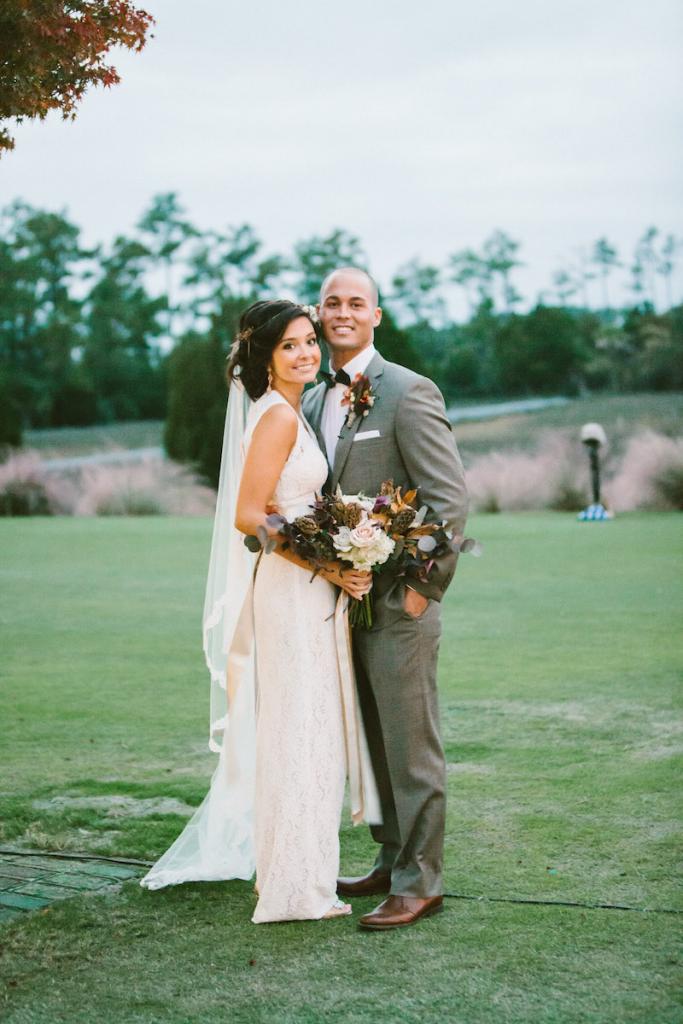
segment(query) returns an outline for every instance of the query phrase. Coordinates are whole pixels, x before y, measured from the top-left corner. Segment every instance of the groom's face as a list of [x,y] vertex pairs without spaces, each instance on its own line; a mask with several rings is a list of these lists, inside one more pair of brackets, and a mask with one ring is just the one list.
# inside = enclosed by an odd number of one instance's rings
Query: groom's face
[[379,325],[381,318],[381,310],[376,303],[376,297],[371,282],[362,274],[351,271],[340,271],[331,275],[325,284],[319,307],[319,313],[325,338],[339,366],[339,356],[346,361],[365,348],[373,341],[375,327]]

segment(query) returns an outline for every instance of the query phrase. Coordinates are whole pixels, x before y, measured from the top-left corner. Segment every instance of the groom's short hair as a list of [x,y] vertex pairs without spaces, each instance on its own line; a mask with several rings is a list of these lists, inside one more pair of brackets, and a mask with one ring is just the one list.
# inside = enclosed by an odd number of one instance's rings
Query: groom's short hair
[[377,283],[369,273],[361,268],[353,266],[344,266],[336,268],[328,273],[323,280],[320,289],[321,299],[328,281],[336,274],[346,272],[358,274],[364,277],[370,285],[375,308],[379,305],[379,289]]

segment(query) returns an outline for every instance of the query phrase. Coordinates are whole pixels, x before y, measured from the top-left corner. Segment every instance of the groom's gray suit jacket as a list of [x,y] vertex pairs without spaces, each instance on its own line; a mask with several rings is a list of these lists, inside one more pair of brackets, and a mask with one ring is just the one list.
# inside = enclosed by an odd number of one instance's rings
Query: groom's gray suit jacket
[[[467,497],[462,464],[446,413],[442,396],[432,381],[385,359],[377,352],[366,371],[376,400],[365,417],[357,417],[351,425],[342,427],[327,485],[333,491],[339,484],[345,493],[352,494],[361,491],[370,496],[378,494],[382,483],[390,479],[405,490],[418,488],[418,505],[427,504],[429,521],[444,521],[455,536],[462,537],[467,513]],[[404,582],[384,573],[375,578],[373,597],[375,612],[375,629],[381,629],[403,614]],[[439,558],[426,580],[412,578],[408,581],[413,588],[433,600],[440,601],[453,576],[458,556],[452,551]],[[326,451],[320,425],[327,387],[322,384],[304,394],[304,413],[316,433],[322,450]]]
[[[426,580],[410,579],[410,585],[432,600],[417,619],[404,610],[405,579],[382,572],[373,583],[374,625],[372,630],[353,629],[353,644],[357,686],[382,808],[383,824],[370,827],[379,848],[375,868],[391,877],[391,892],[398,895],[428,897],[441,894],[445,815],[446,771],[440,734],[436,676],[440,631],[440,601],[454,573],[457,557],[453,551],[443,556]],[[342,428],[328,482],[332,490],[339,484],[345,493],[377,494],[382,483],[389,479],[406,488],[418,488],[418,503],[427,505],[431,520],[442,521],[461,537],[468,507],[462,465],[439,391],[431,381],[375,355],[366,371],[376,400],[367,415]],[[322,450],[326,451],[320,427],[326,388],[323,384],[303,395],[304,413],[316,431]]]

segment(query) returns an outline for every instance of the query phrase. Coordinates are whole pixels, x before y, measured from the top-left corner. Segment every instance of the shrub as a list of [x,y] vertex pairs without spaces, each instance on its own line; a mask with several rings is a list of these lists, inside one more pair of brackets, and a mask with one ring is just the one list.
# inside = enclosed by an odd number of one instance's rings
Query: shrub
[[0,516],[52,515],[174,515],[195,516],[212,516],[215,506],[215,495],[212,490],[200,484],[190,472],[174,463],[159,459],[126,465],[92,465],[81,471],[72,471],[64,476],[46,470],[37,453],[29,452],[11,456],[0,468]]
[[17,447],[22,443],[22,420],[21,407],[10,381],[4,374],[0,373],[0,445],[7,445]]
[[212,490],[197,483],[196,478],[187,470],[171,462],[159,459],[149,459],[142,462],[128,465],[102,465],[89,467],[82,472],[79,485],[80,496],[75,509],[76,515],[127,515],[131,516],[150,515],[212,515],[215,505],[215,495]]
[[139,516],[168,514],[168,509],[163,495],[155,486],[152,478],[141,479],[140,467],[136,467],[135,471],[104,467],[98,470],[89,470],[84,473],[82,479],[83,492],[77,507],[77,514],[84,515],[113,516]]
[[[512,452],[491,452],[474,460],[467,471],[467,482],[473,509],[482,512],[518,511],[546,508],[564,511],[576,511],[585,505],[590,498],[587,460],[581,446],[558,434],[547,434],[534,453]],[[652,431],[645,431],[629,440],[623,456],[603,486],[604,502],[615,511],[628,511],[638,509],[683,509],[683,438],[673,439]],[[611,457],[606,451],[602,457],[604,476],[611,471]]]
[[670,438],[652,431],[645,431],[628,441],[620,467],[607,488],[615,511],[623,511],[638,509],[683,509],[683,438]]
[[57,478],[45,472],[40,459],[36,453],[29,452],[10,456],[4,464],[0,465],[0,516],[54,515],[72,512],[74,501],[73,487],[65,480]]
[[586,502],[589,493],[586,460],[580,446],[559,435],[546,435],[535,453],[515,452],[493,452],[475,459],[467,471],[467,484],[473,509],[483,512],[529,510],[543,508],[571,511],[580,509]]
[[58,386],[53,396],[51,415],[51,424],[56,427],[67,426],[80,426],[89,425],[97,422],[97,397],[93,387],[83,372],[79,368],[73,370],[67,379]]
[[172,458],[190,465],[216,487],[219,479],[222,440],[228,389],[225,377],[225,355],[216,336],[208,339],[190,334],[170,354],[168,366],[168,413],[165,426],[164,439],[166,450]]
[[660,474],[656,477],[654,483],[656,492],[660,494],[666,503],[678,510],[683,510],[683,458],[681,458],[676,465],[672,465],[662,470]]

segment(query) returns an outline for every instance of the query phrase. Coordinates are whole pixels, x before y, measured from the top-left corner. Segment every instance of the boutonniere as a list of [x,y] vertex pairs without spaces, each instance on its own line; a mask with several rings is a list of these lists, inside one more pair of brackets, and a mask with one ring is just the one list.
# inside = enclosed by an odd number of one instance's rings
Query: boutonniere
[[347,388],[340,404],[349,408],[344,425],[350,427],[357,417],[363,418],[367,416],[375,401],[375,397],[372,392],[372,386],[368,376],[358,373]]

